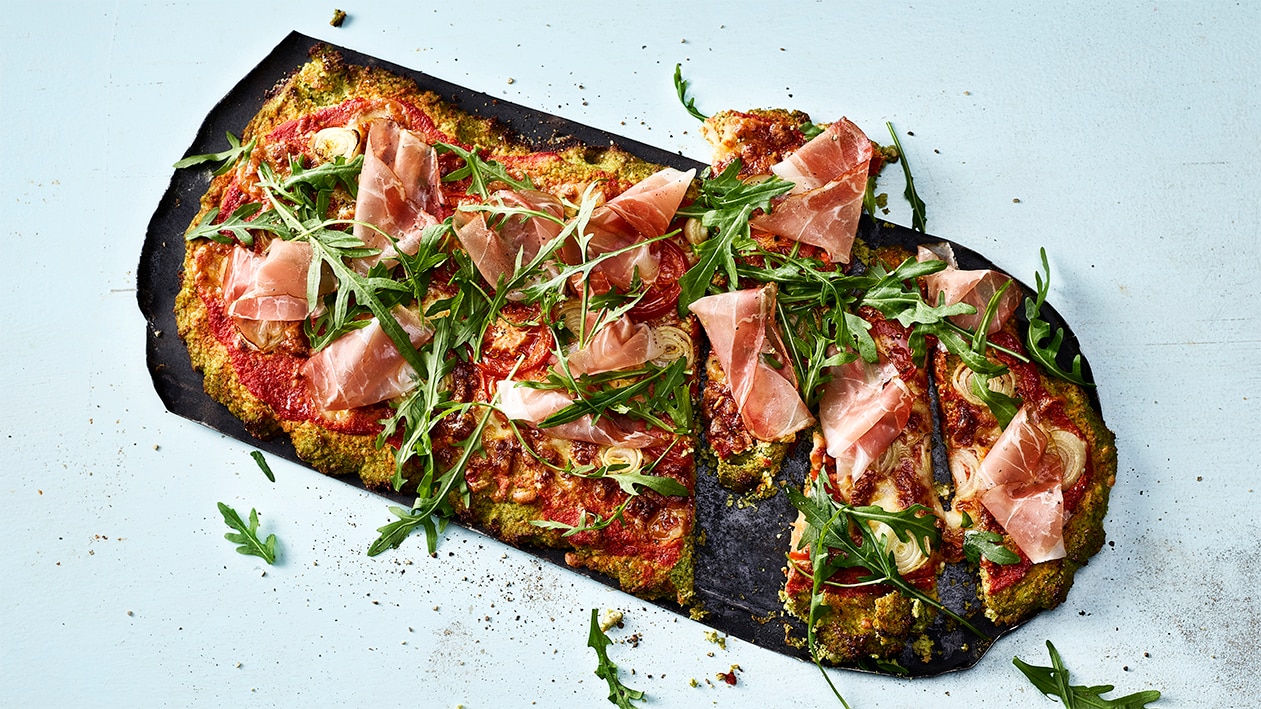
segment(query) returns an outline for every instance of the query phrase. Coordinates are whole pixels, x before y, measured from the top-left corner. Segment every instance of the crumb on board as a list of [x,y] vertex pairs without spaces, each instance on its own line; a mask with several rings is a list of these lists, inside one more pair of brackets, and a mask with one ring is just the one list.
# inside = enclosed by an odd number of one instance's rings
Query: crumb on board
[[599,625],[602,632],[606,632],[613,627],[621,624],[623,617],[622,611],[611,609],[606,609],[600,616]]
[[726,637],[719,635],[718,631],[708,630],[704,632],[706,640],[719,646],[721,649],[726,650]]

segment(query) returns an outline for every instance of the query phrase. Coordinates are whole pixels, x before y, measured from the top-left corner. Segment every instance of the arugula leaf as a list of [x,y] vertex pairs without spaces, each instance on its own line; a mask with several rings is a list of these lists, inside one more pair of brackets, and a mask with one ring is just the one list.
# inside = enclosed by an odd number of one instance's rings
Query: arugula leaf
[[249,523],[248,528],[235,509],[221,502],[217,502],[218,508],[228,526],[239,533],[225,533],[225,539],[239,545],[235,550],[240,554],[257,556],[265,560],[269,565],[274,564],[276,557],[276,538],[274,534],[269,535],[265,541],[260,541],[257,532],[259,525],[259,518],[255,509],[251,509],[249,516]]
[[852,506],[836,500],[826,490],[827,483],[816,479],[811,484],[809,497],[791,488],[786,488],[790,501],[803,515],[808,525],[798,548],[809,545],[813,554],[816,549],[827,549],[828,556],[822,578],[815,581],[832,584],[826,579],[841,568],[861,568],[869,572],[858,579],[857,584],[864,586],[878,584],[889,585],[907,595],[935,608],[958,622],[979,637],[986,637],[969,622],[903,578],[898,571],[889,547],[893,540],[877,529],[889,528],[900,542],[914,541],[925,556],[931,554],[932,547],[940,542],[940,535],[930,511],[920,504],[898,512],[890,512],[878,506]]
[[363,155],[357,155],[351,161],[339,155],[308,170],[303,166],[300,158],[290,157],[291,175],[281,183],[283,189],[290,190],[300,185],[308,186],[318,192],[332,192],[338,185],[347,190],[352,198],[357,196],[358,186],[358,177],[362,169],[364,159]]
[[222,162],[212,173],[215,177],[227,172],[242,158],[247,159],[258,141],[256,137],[246,144],[241,146],[239,139],[232,132],[227,132],[226,135],[230,148],[221,152],[189,156],[180,160],[173,164],[173,168],[180,169],[210,162]]
[[275,477],[266,460],[261,452],[256,450],[250,452],[251,456],[270,482],[275,482]]
[[433,145],[438,154],[454,153],[464,161],[464,165],[442,177],[442,182],[453,182],[467,178],[471,178],[468,194],[477,194],[484,200],[489,199],[491,184],[502,183],[513,189],[536,189],[528,175],[520,180],[508,174],[505,167],[496,161],[484,159],[474,151],[443,142],[438,142]]
[[735,254],[757,247],[750,234],[749,220],[755,210],[771,211],[771,199],[791,191],[794,183],[775,177],[752,185],[739,179],[741,163],[737,158],[715,177],[709,167],[702,172],[700,194],[693,204],[677,212],[681,216],[699,218],[704,227],[715,231],[715,235],[701,243],[698,248],[699,261],[680,278],[679,312],[682,317],[688,314],[687,306],[707,293],[714,275],[721,269],[726,277],[728,290],[739,288],[738,270]]
[[826,129],[810,121],[806,121],[799,126],[798,129],[803,135],[808,142],[824,132]]
[[[994,390],[988,385],[991,379],[1008,370],[1004,365],[1001,372],[974,372],[970,385],[973,394],[984,403],[995,417],[1001,429],[1005,429],[1021,407],[1022,400]],[[997,309],[998,304],[1006,290],[1014,283],[1009,280],[993,294],[987,304],[987,308],[973,336],[971,350],[977,357],[984,357],[988,339],[987,333]]]
[[1013,662],[1037,689],[1050,698],[1056,698],[1068,709],[1147,709],[1147,704],[1159,700],[1162,694],[1155,690],[1140,691],[1114,699],[1107,699],[1100,695],[1114,691],[1114,685],[1074,686],[1069,684],[1070,675],[1054,645],[1048,639],[1046,643],[1052,663],[1050,667],[1031,665],[1015,656]]
[[690,99],[686,97],[689,82],[682,78],[681,69],[681,64],[676,64],[673,81],[679,100],[690,115],[702,121],[708,120],[706,116],[695,107],[694,99]]
[[967,531],[964,535],[963,551],[966,558],[973,563],[979,563],[981,556],[996,564],[1005,565],[1020,563],[1020,557],[1002,544],[1003,537],[997,533],[985,531]]
[[[436,469],[429,469],[418,485],[418,496],[410,510],[395,506],[388,508],[399,519],[377,529],[380,535],[370,546],[367,552],[369,556],[376,556],[391,548],[396,548],[418,527],[425,531],[428,552],[431,556],[436,553],[437,537],[445,528],[446,524],[456,513],[448,496],[459,486],[461,495],[466,497],[466,484],[464,472],[471,457],[481,449],[482,434],[493,410],[492,402],[469,437],[455,446],[463,450],[456,461],[439,474]],[[462,408],[468,409],[473,404],[461,404]]]
[[[536,427],[543,429],[572,422],[589,415],[596,419],[609,413],[623,414],[649,423],[666,431],[678,431],[684,422],[666,423],[654,413],[657,397],[667,392],[673,392],[687,372],[687,359],[679,358],[662,367],[649,362],[638,368],[591,375],[584,374],[574,378],[563,365],[550,371],[544,380],[519,382],[521,386],[535,389],[564,391],[574,397],[574,402],[544,419]],[[628,379],[635,380],[628,384],[618,385]]]
[[885,123],[893,140],[894,146],[897,151],[904,174],[905,183],[904,195],[912,207],[912,228],[923,233],[926,228],[926,206],[916,192],[910,166],[897,134],[890,121]]
[[644,699],[644,692],[630,688],[622,684],[618,676],[618,666],[610,660],[607,653],[608,646],[612,644],[610,640],[600,627],[598,617],[598,609],[592,609],[588,645],[596,651],[598,664],[595,674],[602,679],[607,681],[609,688],[608,700],[622,709],[636,709],[632,701]]
[[252,221],[248,219],[259,212],[263,205],[259,203],[246,203],[236,208],[223,222],[215,224],[220,212],[218,207],[211,208],[197,225],[184,234],[187,242],[200,238],[207,238],[220,244],[231,244],[233,239],[221,233],[229,232],[244,246],[252,246],[254,241],[250,229],[274,232],[284,231],[282,227],[269,217],[269,212],[260,215]]
[[1026,341],[1030,353],[1049,373],[1058,378],[1083,386],[1094,387],[1093,383],[1086,381],[1082,372],[1082,359],[1080,354],[1074,356],[1070,371],[1066,371],[1059,366],[1057,360],[1065,333],[1063,329],[1054,328],[1040,317],[1040,311],[1049,291],[1050,283],[1050,269],[1045,247],[1040,249],[1042,268],[1046,274],[1045,280],[1041,272],[1035,273],[1037,292],[1036,300],[1025,299],[1025,311],[1029,324]]

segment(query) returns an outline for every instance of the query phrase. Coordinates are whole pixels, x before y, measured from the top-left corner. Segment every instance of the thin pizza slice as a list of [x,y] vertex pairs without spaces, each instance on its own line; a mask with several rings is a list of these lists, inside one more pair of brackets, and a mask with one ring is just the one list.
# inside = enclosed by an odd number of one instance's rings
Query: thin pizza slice
[[[1028,357],[1013,316],[1021,297],[1010,278],[994,271],[958,270],[948,246],[921,247],[920,260],[945,260],[948,268],[924,278],[928,298],[974,305],[978,314],[957,317],[957,325],[973,330],[987,324],[988,357],[1001,371],[981,375],[940,343],[932,351],[932,365],[948,462],[954,486],[946,533],[956,559],[966,556],[980,565],[980,594],[988,617],[998,625],[1012,625],[1064,601],[1077,569],[1099,550],[1104,540],[1102,524],[1116,468],[1114,438],[1090,403],[1083,386],[1052,377]],[[986,324],[982,316],[991,300],[993,316]]]
[[878,350],[874,363],[858,359],[830,368],[831,380],[824,386],[805,492],[795,500],[802,511],[793,527],[785,587],[781,594],[787,612],[808,624],[812,655],[820,661],[837,664],[898,655],[915,633],[924,631],[935,616],[936,581],[944,559],[940,541],[941,503],[933,485],[932,444],[933,420],[926,367],[918,367],[912,355],[908,329],[866,305],[858,310]]
[[[881,166],[872,142],[845,118],[825,127],[815,126],[803,112],[774,109],[743,112],[725,111],[707,118],[701,131],[713,148],[712,164],[697,201],[689,213],[701,222],[705,240],[696,248],[700,264],[685,277],[684,302],[696,301],[714,285],[728,291],[761,289],[775,281],[765,277],[768,258],[810,259],[829,271],[848,265],[869,175]],[[707,361],[702,410],[719,483],[754,498],[774,494],[776,476],[799,431],[810,424],[807,416],[789,415],[768,426],[764,412],[750,410],[749,376],[732,376],[730,357],[716,346]],[[789,358],[777,333],[759,340],[761,367],[770,367],[795,386],[806,385],[794,371],[802,364]],[[765,328],[764,321],[784,321],[781,313],[769,313],[752,325]],[[760,302],[776,309],[775,292],[765,290]],[[741,266],[755,267],[741,276]]]
[[[494,273],[480,272],[483,287],[498,292],[508,287],[505,272],[522,284],[516,314],[507,305],[489,331],[477,363],[484,385],[475,396],[494,406],[481,441],[487,455],[472,458],[467,475],[471,496],[459,514],[504,541],[565,548],[569,563],[618,577],[623,589],[648,597],[671,596],[683,604],[690,599],[695,443],[691,410],[698,389],[696,320],[677,316],[676,279],[685,267],[671,220],[692,181],[692,174],[666,168],[616,194],[607,184],[590,210],[564,225],[576,235],[563,259],[535,270],[506,267],[490,286]],[[497,242],[518,216],[499,222],[470,221],[456,231],[470,253],[482,253],[476,244]],[[544,342],[545,357],[513,356],[527,342],[527,351]],[[487,260],[510,263],[515,251],[510,248]]]
[[288,434],[299,456],[324,473],[357,474],[368,487],[416,493],[412,509],[398,508],[372,552],[395,546],[412,530],[424,529],[432,546],[444,522],[458,516],[512,543],[537,543],[569,549],[569,561],[616,577],[627,590],[651,597],[690,599],[694,438],[690,418],[697,385],[695,322],[677,315],[677,278],[688,266],[670,224],[693,176],[644,162],[614,147],[536,151],[490,121],[467,115],[384,70],[346,65],[333,49],[316,48],[311,60],[282,85],[246,127],[238,148],[212,182],[190,229],[176,316],[194,368],[203,372],[205,389],[260,436]]

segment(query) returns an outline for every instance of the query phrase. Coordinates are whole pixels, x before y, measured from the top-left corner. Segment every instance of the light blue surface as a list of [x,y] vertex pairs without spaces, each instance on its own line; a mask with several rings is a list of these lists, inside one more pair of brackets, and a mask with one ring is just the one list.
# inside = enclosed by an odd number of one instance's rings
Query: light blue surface
[[[343,28],[327,25],[335,3],[6,3],[0,28],[0,101],[8,124],[0,183],[4,332],[0,340],[0,706],[251,706],[608,707],[585,636],[589,608],[620,608],[640,643],[610,648],[628,684],[648,692],[651,707],[813,707],[835,703],[815,667],[731,639],[724,650],[705,640],[703,627],[463,530],[453,530],[432,560],[413,539],[395,553],[370,559],[362,552],[388,517],[383,500],[277,459],[275,485],[261,476],[243,444],[164,412],[144,369],[144,324],[135,302],[136,263],[149,218],[199,123],[219,98],[293,29],[486,92],[704,160],[708,150],[674,96],[669,74],[681,61],[702,110],[789,105],[826,122],[844,113],[880,141],[886,119],[899,126],[934,233],[966,244],[1030,280],[1042,245],[1052,254],[1052,302],[1072,325],[1093,365],[1105,414],[1118,439],[1120,465],[1105,549],[1080,575],[1067,603],[1002,640],[975,669],[942,678],[906,681],[834,671],[831,675],[854,707],[1050,707],[1011,665],[1012,655],[1045,665],[1044,640],[1056,642],[1079,683],[1165,691],[1159,706],[1261,706],[1257,464],[1261,363],[1256,275],[1261,266],[1261,45],[1261,11],[1247,3],[1075,3],[1042,9],[985,6],[696,3],[685,9],[646,3],[565,3],[546,10],[505,3],[348,4]],[[264,527],[280,537],[283,562],[273,568],[234,553],[214,505],[218,501],[261,511]],[[909,223],[897,175],[889,175],[893,220]],[[734,663],[742,668],[736,688],[713,682]]]

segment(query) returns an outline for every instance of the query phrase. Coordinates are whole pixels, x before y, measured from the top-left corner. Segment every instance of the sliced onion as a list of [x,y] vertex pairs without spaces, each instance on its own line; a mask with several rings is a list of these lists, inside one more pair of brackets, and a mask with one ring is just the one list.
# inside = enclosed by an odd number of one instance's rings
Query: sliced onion
[[643,461],[643,453],[638,449],[615,446],[603,449],[600,455],[602,464],[611,468],[610,472],[622,474],[629,473],[638,473],[642,469]]
[[[960,395],[975,406],[984,407],[985,403],[973,393],[972,386],[974,372],[965,364],[959,363],[952,374],[952,385]],[[991,378],[988,383],[988,388],[993,391],[1011,397],[1015,396],[1015,376],[1010,370],[1000,376]]]
[[288,327],[291,323],[280,321],[249,320],[241,318],[233,318],[233,321],[242,337],[251,348],[263,352],[270,352],[280,347],[287,337]]
[[908,456],[910,450],[905,441],[900,438],[893,441],[887,449],[880,455],[875,464],[876,468],[882,475],[886,475],[896,468],[896,467],[901,460]]
[[709,238],[709,229],[702,224],[701,220],[693,217],[686,220],[683,231],[685,237],[690,244],[697,245],[705,241]]
[[980,464],[979,458],[974,450],[967,448],[958,448],[950,451],[948,455],[948,463],[956,488],[955,499],[967,499],[973,497],[978,492],[975,480],[975,474]]
[[1077,435],[1069,431],[1061,429],[1053,429],[1048,432],[1049,443],[1047,454],[1053,451],[1061,461],[1062,469],[1062,480],[1061,487],[1066,490],[1073,485],[1084,471],[1087,460],[1087,443]]
[[898,539],[891,528],[883,523],[872,523],[871,527],[878,538],[883,536],[886,550],[891,551],[899,574],[905,575],[923,566],[930,559],[923,552],[914,538],[910,537],[904,542]]
[[564,324],[566,329],[576,336],[578,335],[585,319],[585,313],[580,300],[576,299],[571,299],[558,308],[556,315],[557,320]]
[[686,358],[688,368],[694,367],[695,361],[695,349],[691,337],[684,331],[678,327],[666,325],[657,327],[652,329],[652,344],[650,345],[651,361],[658,366],[664,366],[677,359]]
[[331,160],[337,157],[341,157],[349,160],[358,153],[361,140],[359,133],[355,129],[347,127],[328,127],[317,132],[312,136],[311,147],[313,153],[324,160]]

